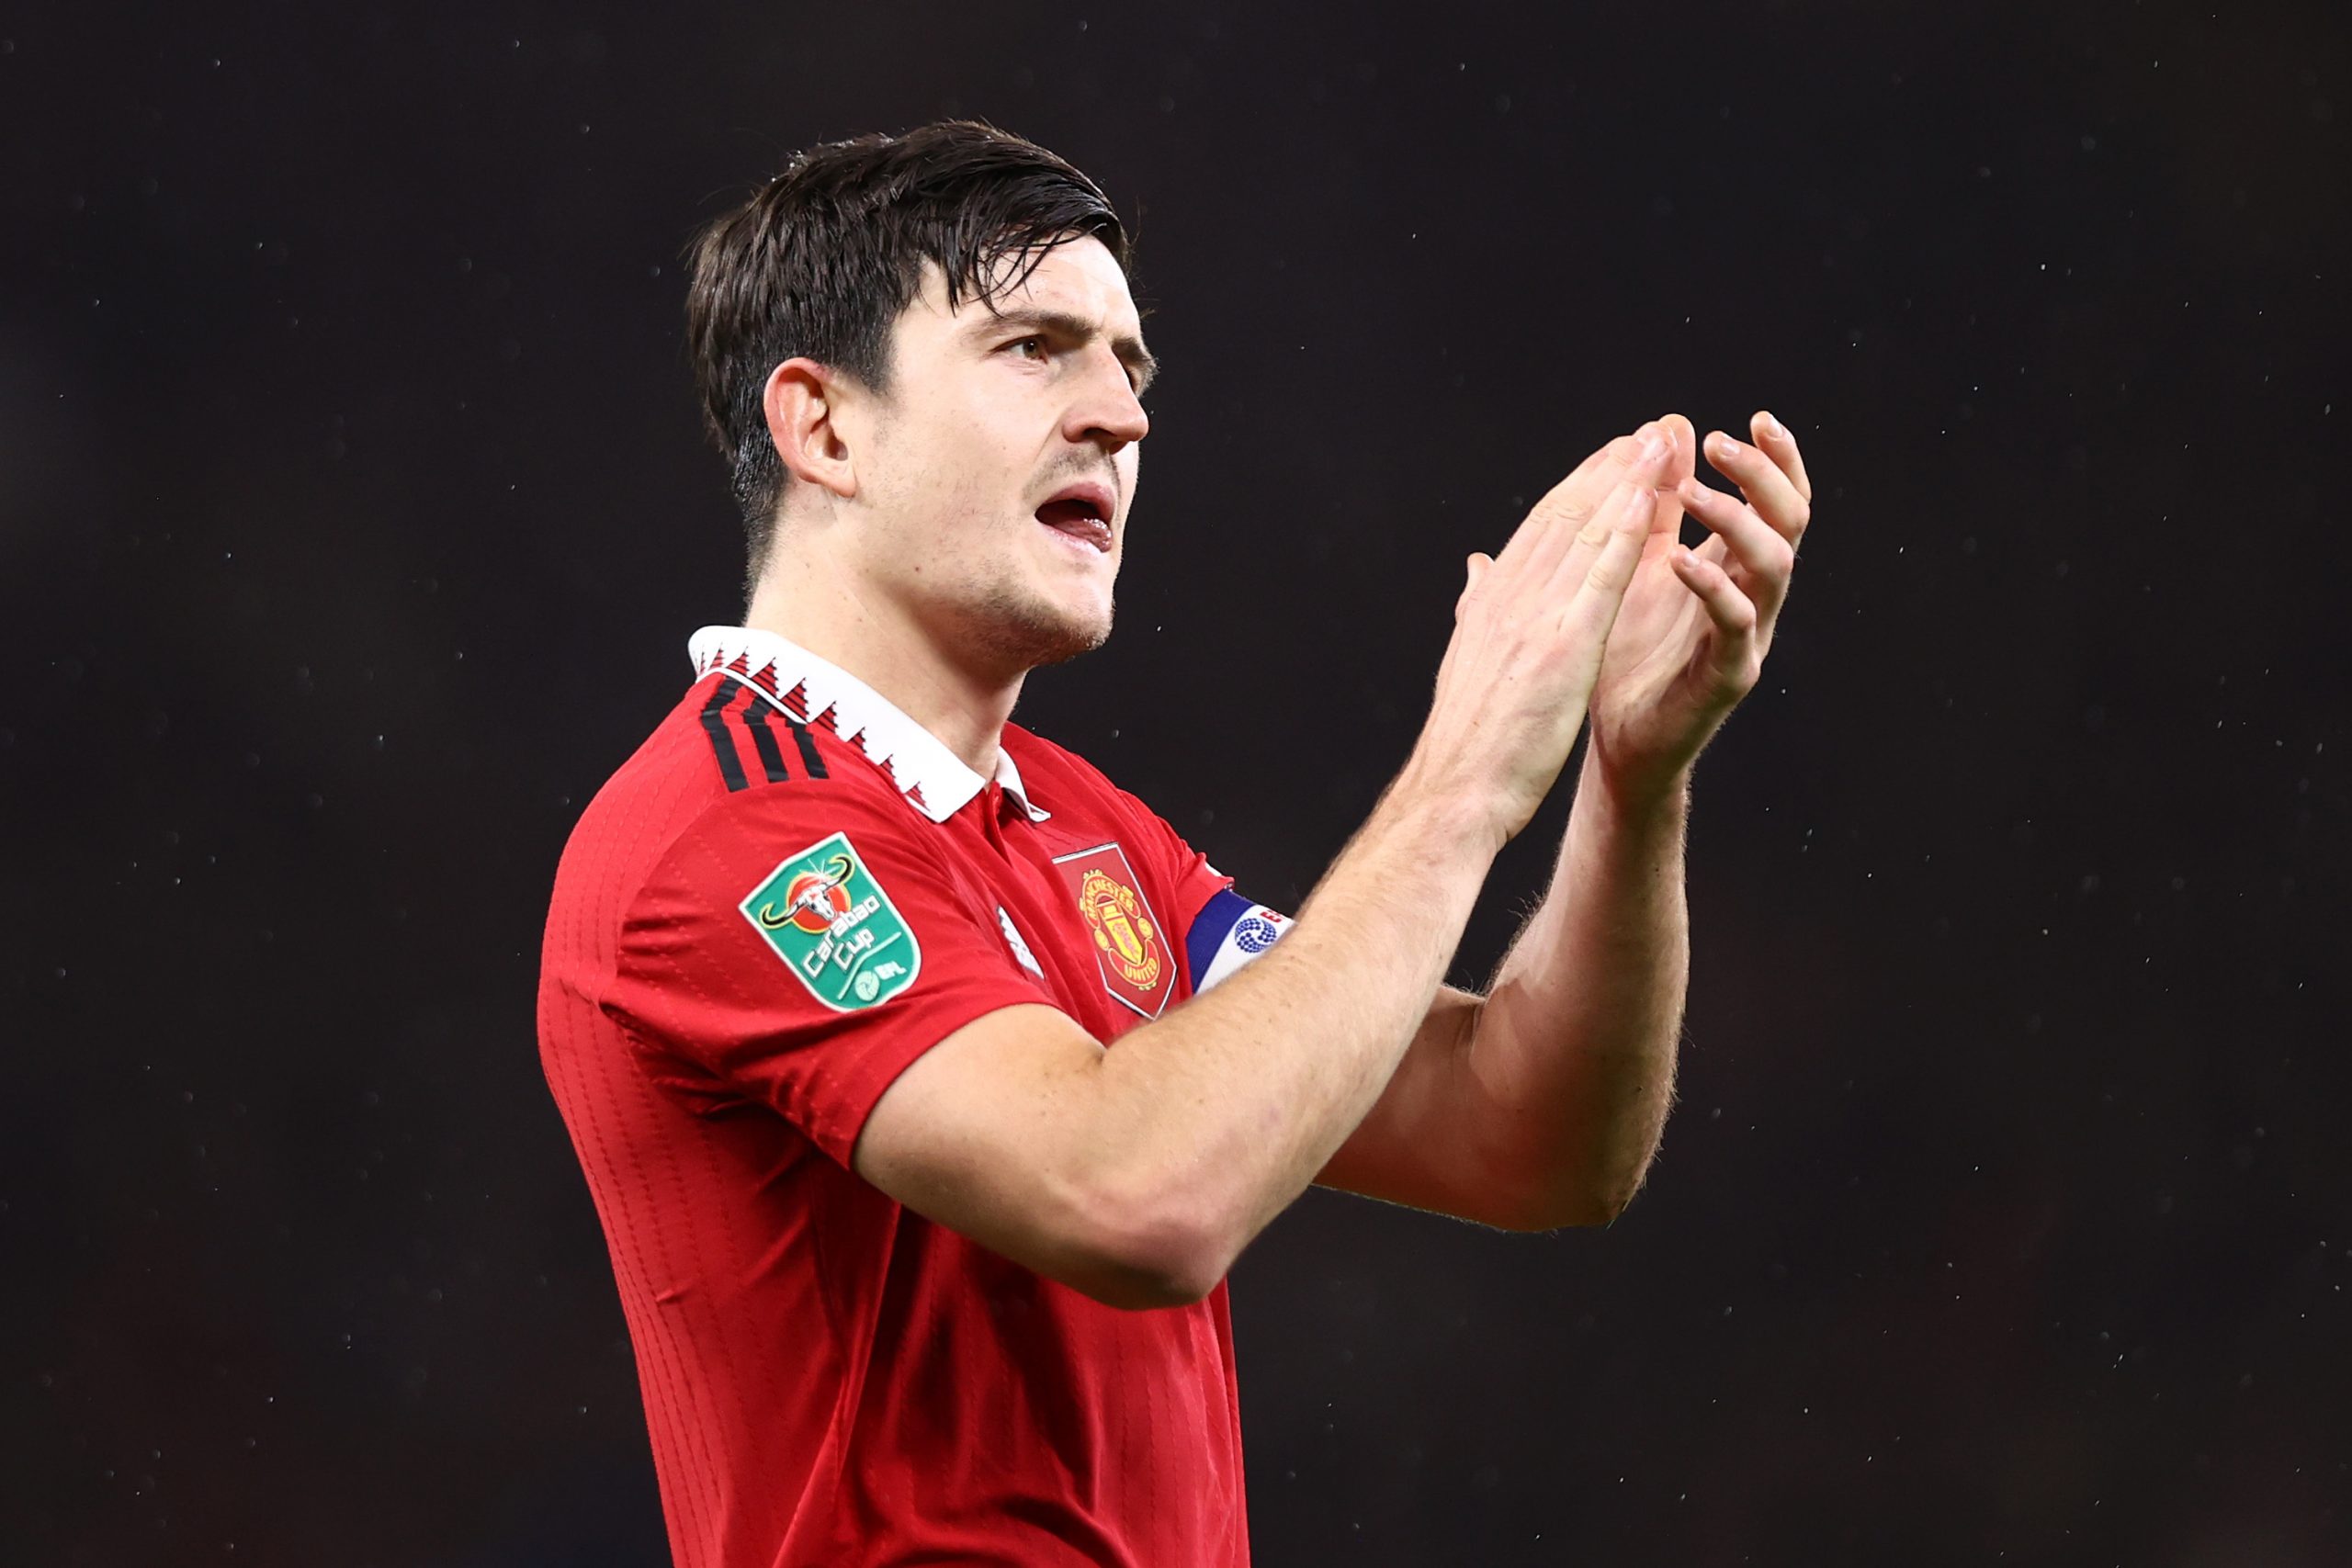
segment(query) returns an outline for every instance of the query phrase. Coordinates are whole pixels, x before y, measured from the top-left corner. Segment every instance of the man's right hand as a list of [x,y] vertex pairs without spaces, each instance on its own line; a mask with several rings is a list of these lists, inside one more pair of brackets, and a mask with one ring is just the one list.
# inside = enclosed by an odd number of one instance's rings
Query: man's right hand
[[1612,449],[1605,446],[1538,502],[1497,558],[1470,557],[1468,582],[1456,606],[1456,626],[1438,674],[1430,715],[1395,792],[1470,807],[1496,850],[1525,826],[1552,787],[1573,748],[1620,604],[1633,576],[1674,448],[1664,425],[1652,423],[1633,438],[1641,446],[1622,483],[1602,492],[1599,485],[1615,467],[1601,461]]

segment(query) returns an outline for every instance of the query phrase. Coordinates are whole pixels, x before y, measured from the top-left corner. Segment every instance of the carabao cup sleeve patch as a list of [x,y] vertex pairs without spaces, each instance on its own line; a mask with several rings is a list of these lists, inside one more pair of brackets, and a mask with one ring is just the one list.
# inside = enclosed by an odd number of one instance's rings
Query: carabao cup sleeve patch
[[1268,907],[1253,903],[1228,888],[1213,895],[1193,920],[1187,934],[1186,953],[1194,995],[1204,993],[1268,951],[1292,925],[1290,918]]
[[842,1013],[877,1006],[911,986],[921,970],[922,950],[919,939],[845,833],[837,832],[786,856],[741,902],[738,910],[820,1004]]

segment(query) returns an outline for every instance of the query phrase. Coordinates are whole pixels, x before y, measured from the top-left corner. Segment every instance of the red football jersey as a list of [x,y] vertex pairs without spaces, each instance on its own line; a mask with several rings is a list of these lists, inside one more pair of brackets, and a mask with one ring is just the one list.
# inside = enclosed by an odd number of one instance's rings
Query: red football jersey
[[1011,1004],[1055,1005],[1105,1044],[1263,951],[1283,918],[1244,900],[1160,818],[1071,753],[1008,726],[995,777],[984,779],[870,687],[779,637],[741,628],[707,628],[691,644],[700,679],[589,806],[563,853],[547,930],[539,1001],[541,1058],[602,1218],[631,1333],[673,1552],[681,1568],[922,1562],[1227,1568],[1249,1562],[1238,1399],[1227,1285],[1195,1305],[1136,1313],[1104,1306],[900,1207],[849,1168],[864,1118],[900,1070],[965,1022]]

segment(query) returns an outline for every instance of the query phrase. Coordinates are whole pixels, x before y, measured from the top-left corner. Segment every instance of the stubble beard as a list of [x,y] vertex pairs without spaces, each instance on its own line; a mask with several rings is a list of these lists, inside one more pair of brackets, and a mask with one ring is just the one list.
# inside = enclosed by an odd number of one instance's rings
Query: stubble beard
[[1062,663],[1102,647],[1112,630],[1113,611],[1108,607],[1099,620],[1077,615],[1010,585],[999,584],[989,589],[971,608],[967,616],[967,636],[990,662],[1006,671],[1025,671]]

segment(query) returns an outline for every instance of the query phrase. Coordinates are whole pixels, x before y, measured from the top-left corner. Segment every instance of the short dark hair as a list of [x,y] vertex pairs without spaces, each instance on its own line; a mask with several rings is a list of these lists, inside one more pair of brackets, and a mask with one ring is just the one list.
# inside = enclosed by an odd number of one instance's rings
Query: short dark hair
[[951,309],[967,296],[989,304],[1023,283],[1052,247],[1085,236],[1102,242],[1125,273],[1132,260],[1130,240],[1105,196],[1086,175],[1045,148],[982,122],[949,119],[895,135],[873,134],[812,147],[794,155],[782,172],[704,230],[692,245],[687,335],[707,434],[729,465],[754,579],[765,556],[786,477],[766,428],[762,394],[776,365],[805,355],[884,395],[888,394],[892,326],[921,289],[924,262],[941,266]]

